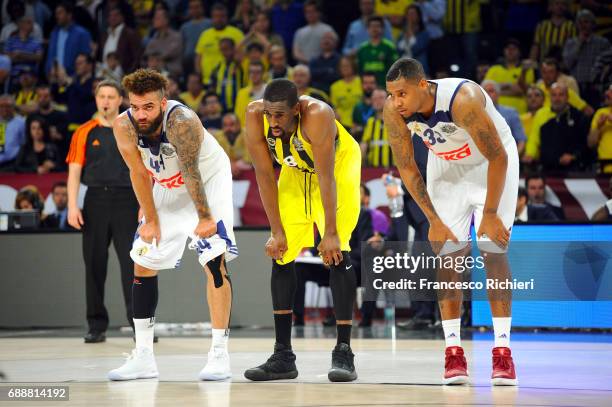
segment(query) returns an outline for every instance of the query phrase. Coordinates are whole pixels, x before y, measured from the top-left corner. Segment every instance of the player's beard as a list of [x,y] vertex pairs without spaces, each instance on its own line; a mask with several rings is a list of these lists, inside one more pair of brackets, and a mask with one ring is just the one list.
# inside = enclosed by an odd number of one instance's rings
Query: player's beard
[[141,127],[141,125],[137,122],[136,124],[138,133],[144,135],[149,136],[153,134],[158,128],[161,124],[163,120],[163,112],[160,106],[160,112],[158,116],[151,122],[151,124],[145,127]]

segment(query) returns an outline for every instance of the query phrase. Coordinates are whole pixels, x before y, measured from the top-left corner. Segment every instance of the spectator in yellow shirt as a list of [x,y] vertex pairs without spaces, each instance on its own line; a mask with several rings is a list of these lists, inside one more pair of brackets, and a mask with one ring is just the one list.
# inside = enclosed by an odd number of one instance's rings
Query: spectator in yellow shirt
[[525,133],[528,138],[531,131],[535,114],[544,104],[545,97],[544,93],[541,89],[533,85],[528,88],[527,93],[527,112],[520,115],[521,122],[523,126]]
[[203,97],[205,93],[202,86],[199,73],[192,73],[188,75],[187,84],[187,90],[179,95],[181,100],[190,108],[195,111],[197,111],[199,107]]
[[212,8],[211,15],[212,27],[204,31],[201,35],[196,46],[195,71],[201,74],[202,81],[205,85],[209,83],[212,71],[223,59],[220,49],[220,41],[224,38],[229,38],[233,40],[235,44],[240,44],[244,36],[242,32],[238,28],[228,25],[228,15],[227,7],[221,3],[216,3]]
[[542,63],[540,67],[541,79],[537,82],[537,86],[544,92],[545,98],[544,107],[551,107],[550,89],[555,82],[564,85],[568,90],[568,103],[573,107],[580,110],[588,116],[592,116],[595,110],[585,102],[578,94],[578,86],[574,78],[570,76],[561,73],[559,63],[555,58],[547,58]]
[[212,133],[230,159],[233,177],[239,176],[241,172],[252,168],[251,160],[248,154],[245,142],[245,132],[241,128],[240,122],[235,114],[231,112],[224,115],[222,121],[222,130]]
[[248,70],[250,85],[240,89],[237,95],[236,100],[234,113],[235,113],[241,123],[245,123],[246,115],[246,108],[251,101],[257,100],[263,98],[263,94],[265,89],[264,73],[265,71],[263,63],[260,61],[255,61],[250,63]]
[[524,89],[520,84],[530,85],[534,83],[535,78],[533,69],[527,69],[522,66],[520,60],[520,44],[518,40],[512,38],[507,40],[503,51],[504,55],[504,59],[503,64],[492,65],[485,76],[485,80],[491,80],[497,82],[500,87],[499,104],[503,106],[515,108],[520,114],[527,112],[527,104]]
[[[593,149],[597,147],[597,155],[599,160],[612,160],[612,84],[611,84],[605,94],[605,106],[597,110],[592,120],[590,132],[588,138],[588,147]],[[602,172],[608,174],[612,173],[612,163],[608,164],[605,164]]]
[[356,74],[356,65],[353,58],[345,56],[340,59],[338,66],[338,70],[342,78],[333,83],[330,88],[330,100],[336,111],[340,121],[343,126],[348,129],[352,128],[353,124],[353,109],[361,100],[363,94],[361,84],[361,79]]

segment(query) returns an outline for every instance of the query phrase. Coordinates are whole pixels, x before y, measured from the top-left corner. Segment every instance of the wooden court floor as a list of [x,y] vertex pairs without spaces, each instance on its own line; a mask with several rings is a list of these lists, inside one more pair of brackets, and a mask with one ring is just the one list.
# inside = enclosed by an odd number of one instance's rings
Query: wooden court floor
[[352,346],[355,353],[359,380],[349,384],[333,384],[328,382],[326,375],[330,362],[330,352],[334,344],[332,339],[293,339],[299,373],[297,380],[283,382],[251,383],[241,375],[246,368],[263,363],[270,353],[273,340],[266,338],[230,338],[233,378],[225,382],[199,382],[196,376],[206,361],[210,338],[170,337],[161,338],[155,349],[160,375],[159,379],[125,382],[107,382],[105,372],[122,364],[122,352],[129,352],[133,346],[131,338],[110,338],[103,344],[83,344],[81,338],[4,338],[0,339],[0,369],[6,376],[6,382],[0,384],[30,384],[69,385],[70,402],[0,402],[8,406],[22,405],[125,406],[332,406],[438,406],[443,405],[612,406],[612,342],[514,341],[512,345],[520,387],[494,387],[489,386],[491,342],[478,340],[464,342],[472,382],[470,386],[450,387],[440,385],[443,366],[443,340],[427,340],[353,339]]

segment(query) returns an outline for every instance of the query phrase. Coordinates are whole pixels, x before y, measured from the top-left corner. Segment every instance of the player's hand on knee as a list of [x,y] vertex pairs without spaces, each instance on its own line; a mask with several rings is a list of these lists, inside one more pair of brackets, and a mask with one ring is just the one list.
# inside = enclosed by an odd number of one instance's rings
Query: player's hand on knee
[[432,247],[433,252],[437,254],[439,253],[445,243],[449,240],[454,242],[459,243],[458,239],[450,229],[441,221],[441,220],[438,220],[431,222],[428,237]]
[[321,256],[324,264],[329,265],[338,265],[342,262],[343,258],[341,251],[340,239],[337,233],[332,234],[326,233],[317,247],[317,249]]
[[485,236],[501,248],[506,248],[509,242],[510,234],[509,230],[505,227],[502,221],[498,215],[496,213],[492,214],[486,214],[484,215],[477,233],[478,238]]
[[68,211],[67,220],[69,225],[76,229],[80,230],[82,226],[84,223],[83,217],[80,208],[76,207],[77,208],[69,208]]
[[265,246],[266,255],[270,257],[275,260],[279,260],[283,257],[286,252],[288,247],[286,237],[284,233],[273,233],[266,243]]
[[211,217],[200,219],[193,233],[200,238],[207,238],[212,236],[217,233],[217,224]]
[[138,230],[138,234],[143,242],[151,244],[154,240],[157,244],[161,239],[161,232],[159,224],[157,220],[151,220],[153,221],[148,221],[140,226]]

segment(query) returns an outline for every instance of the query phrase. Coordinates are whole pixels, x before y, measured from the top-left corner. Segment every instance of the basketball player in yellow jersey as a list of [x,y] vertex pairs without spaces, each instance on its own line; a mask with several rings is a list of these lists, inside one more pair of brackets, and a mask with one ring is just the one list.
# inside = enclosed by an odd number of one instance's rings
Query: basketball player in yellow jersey
[[[332,366],[328,373],[329,381],[351,381],[357,379],[350,344],[353,305],[356,287],[356,276],[349,257],[349,239],[358,219],[360,208],[360,191],[361,155],[359,145],[335,118],[332,108],[325,103],[307,96],[299,97],[295,83],[285,79],[275,79],[266,86],[263,99],[252,102],[248,105],[246,116],[246,143],[254,165],[260,194],[271,228],[271,235],[265,246],[266,253],[273,259],[271,287],[276,337],[274,353],[266,363],[245,372],[245,378],[256,381],[296,378],[298,374],[291,345],[292,310],[296,285],[294,261],[302,248],[314,246],[314,224],[322,237],[318,250],[324,263],[330,267],[330,281],[337,324],[337,344],[332,353]],[[272,158],[282,165],[278,185],[273,167]]]

